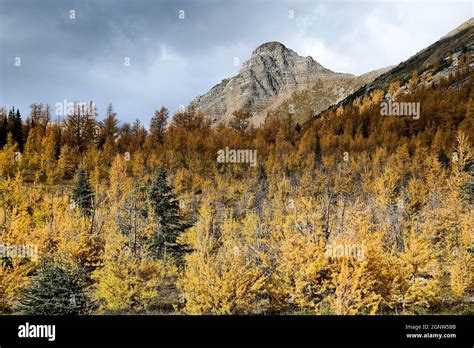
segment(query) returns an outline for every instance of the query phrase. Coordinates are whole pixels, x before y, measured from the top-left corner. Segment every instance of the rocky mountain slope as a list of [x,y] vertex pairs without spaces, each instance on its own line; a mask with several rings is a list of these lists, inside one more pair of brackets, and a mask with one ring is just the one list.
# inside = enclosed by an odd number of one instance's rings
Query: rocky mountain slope
[[[471,18],[433,44],[417,53],[405,61],[376,78],[342,100],[339,104],[344,105],[358,97],[363,97],[369,94],[376,89],[382,90],[386,93],[390,93],[393,97],[398,94],[412,91],[423,86],[429,86],[442,80],[448,79],[450,75],[457,73],[461,69],[466,69],[472,71],[474,67],[474,18]],[[454,88],[457,86],[448,86]],[[335,105],[331,107],[336,107],[339,105]]]
[[320,112],[341,101],[346,97],[363,86],[371,82],[379,76],[393,67],[386,67],[358,76],[347,74],[331,74],[318,76],[309,87],[299,90],[293,92],[290,97],[285,96],[284,100],[280,103],[276,102],[268,111],[268,114],[283,115],[291,114],[295,122],[302,123],[309,119]]
[[303,108],[295,111],[297,118],[305,118],[324,109],[337,102],[386,71],[383,69],[359,76],[334,72],[324,67],[310,57],[303,57],[278,42],[268,42],[256,48],[248,61],[244,63],[238,75],[222,81],[205,94],[197,98],[193,102],[198,110],[215,123],[226,122],[230,120],[234,112],[240,110],[247,110],[252,113],[252,123],[257,124],[263,121],[268,111],[280,109],[288,99],[300,93],[309,93],[313,102],[309,107],[312,112],[302,112]]

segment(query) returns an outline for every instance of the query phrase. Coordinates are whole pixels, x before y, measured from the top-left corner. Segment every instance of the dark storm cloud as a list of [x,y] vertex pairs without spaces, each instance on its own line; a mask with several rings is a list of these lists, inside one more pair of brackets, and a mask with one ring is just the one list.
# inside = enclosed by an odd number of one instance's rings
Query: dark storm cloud
[[[430,43],[471,16],[469,2],[458,3],[451,11],[431,5],[431,9],[421,12],[415,11],[403,4],[379,4],[359,2],[276,1],[250,0],[228,1],[185,0],[181,1],[112,0],[0,0],[0,105],[18,106],[26,116],[30,102],[41,102],[53,104],[67,100],[95,100],[102,116],[109,101],[113,103],[121,119],[131,120],[140,117],[146,124],[155,109],[164,104],[174,111],[211,87],[222,79],[238,72],[239,67],[233,65],[236,56],[242,64],[256,47],[266,41],[280,41],[301,54],[309,55],[334,70],[358,73],[396,63]],[[21,67],[14,66],[16,56],[21,58]],[[76,19],[69,19],[69,10],[74,10]],[[185,19],[179,19],[179,10],[184,10]],[[126,58],[130,59],[130,67],[123,65]],[[294,19],[289,18],[289,10],[294,11]],[[423,33],[412,35],[423,26]],[[391,43],[385,49],[384,42]]]

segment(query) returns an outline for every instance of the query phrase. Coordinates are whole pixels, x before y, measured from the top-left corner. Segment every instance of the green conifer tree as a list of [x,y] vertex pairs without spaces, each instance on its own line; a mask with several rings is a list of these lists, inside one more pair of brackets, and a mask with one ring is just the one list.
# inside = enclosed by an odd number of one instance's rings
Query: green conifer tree
[[21,313],[28,315],[80,315],[85,314],[89,311],[90,305],[90,300],[86,290],[87,279],[85,271],[81,268],[74,267],[64,260],[56,261],[48,257],[42,260],[38,269],[32,280],[32,284],[20,293],[18,309]]
[[84,168],[81,165],[77,171],[75,183],[72,194],[72,198],[73,202],[77,205],[83,215],[88,216],[92,215],[93,208],[94,194],[91,187],[86,175]]
[[161,258],[167,253],[174,255],[184,252],[185,246],[177,242],[178,236],[190,225],[185,222],[179,214],[179,203],[176,201],[172,186],[168,184],[166,173],[161,167],[157,171],[156,177],[153,182],[149,182],[149,186],[147,191],[148,201],[148,209],[158,226],[157,232],[153,237],[151,241],[153,253],[157,258]]
[[2,149],[7,142],[8,124],[6,115],[1,115],[0,120],[0,149]]
[[17,108],[16,112],[13,125],[13,130],[12,132],[14,141],[18,144],[20,151],[23,151],[24,143],[23,131],[23,127],[21,115],[18,108]]

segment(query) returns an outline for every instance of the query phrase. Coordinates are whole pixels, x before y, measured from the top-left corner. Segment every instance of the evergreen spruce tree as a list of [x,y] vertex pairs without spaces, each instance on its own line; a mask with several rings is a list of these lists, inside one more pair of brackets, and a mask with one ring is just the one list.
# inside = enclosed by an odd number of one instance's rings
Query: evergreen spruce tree
[[7,116],[5,115],[1,115],[0,120],[0,149],[2,149],[7,142],[7,137],[8,127]]
[[17,144],[21,152],[23,149],[23,135],[21,115],[20,116],[19,110],[12,107],[8,114],[6,125],[6,129],[7,133],[11,133],[13,141]]
[[449,157],[448,157],[443,149],[440,149],[438,153],[438,160],[440,163],[445,169],[449,167],[450,163],[450,161]]
[[13,125],[13,130],[12,132],[14,141],[18,144],[20,151],[23,151],[24,144],[23,129],[22,119],[18,108],[16,112]]
[[49,257],[43,259],[37,272],[32,279],[32,284],[20,293],[18,310],[24,314],[29,315],[79,315],[86,314],[90,306],[90,300],[86,292],[87,277],[84,269],[72,267],[68,262],[62,261],[55,261]]
[[14,126],[15,120],[15,107],[11,107],[13,108],[9,110],[7,120],[7,133],[11,133],[13,135]]
[[177,238],[189,226],[179,215],[179,203],[176,201],[172,186],[168,185],[166,173],[163,169],[159,168],[154,181],[150,183],[147,192],[149,205],[148,209],[158,226],[157,232],[153,237],[151,241],[153,253],[158,258],[162,258],[167,252],[175,256],[185,251],[185,246],[178,243]]
[[76,176],[75,185],[73,189],[72,195],[72,199],[79,208],[82,214],[86,216],[90,216],[93,210],[93,206],[94,194],[91,187],[86,175],[84,168],[80,166],[77,172]]
[[369,116],[365,116],[362,120],[361,127],[361,131],[364,138],[366,139],[369,137],[370,131],[370,120]]

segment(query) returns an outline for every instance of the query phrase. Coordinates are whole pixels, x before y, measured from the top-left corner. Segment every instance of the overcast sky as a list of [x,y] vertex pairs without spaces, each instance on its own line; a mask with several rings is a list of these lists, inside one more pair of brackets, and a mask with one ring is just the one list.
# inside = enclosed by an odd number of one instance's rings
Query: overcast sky
[[190,0],[176,1],[154,0],[0,0],[0,105],[19,107],[24,117],[29,113],[29,105],[34,102],[49,103],[54,108],[57,102],[95,100],[99,113],[99,119],[103,117],[107,104],[112,103],[121,121],[131,121],[138,118],[147,125],[155,109],[164,104],[172,113],[225,78],[238,74],[240,67],[234,65],[236,56],[242,64],[257,46],[268,41],[279,41],[301,55],[310,55],[317,61],[331,70],[356,74],[399,63],[440,38],[459,25],[473,16],[474,4],[473,0],[421,1],[342,1]]

